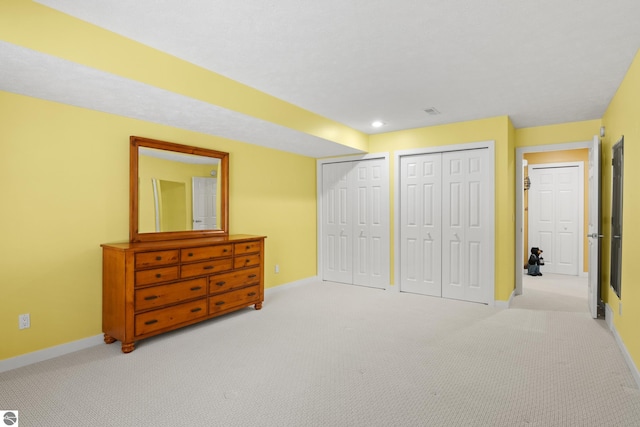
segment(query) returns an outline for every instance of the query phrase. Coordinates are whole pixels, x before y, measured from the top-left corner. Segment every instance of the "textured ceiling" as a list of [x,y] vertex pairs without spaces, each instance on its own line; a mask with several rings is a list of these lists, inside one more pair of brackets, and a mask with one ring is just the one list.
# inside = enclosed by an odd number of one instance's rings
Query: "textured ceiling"
[[[509,115],[517,128],[601,118],[640,46],[640,0],[475,1],[471,0],[434,1],[430,0],[326,0],[319,2],[296,0],[249,0],[236,2],[216,0],[154,0],[118,1],[88,0],[39,0],[43,4],[198,65],[313,112],[369,134],[504,115]],[[253,141],[254,135],[244,135],[241,140],[264,145],[318,157],[345,154],[356,150],[264,122],[258,125],[281,131],[272,142]],[[227,123],[218,123],[232,137],[238,120],[256,120],[212,105],[196,105],[199,101],[183,99],[184,104],[202,114],[220,115]],[[82,70],[92,76],[85,89],[102,84],[96,70]],[[369,124],[374,120],[384,121],[385,126],[374,130]],[[423,111],[432,106],[442,113],[433,117]],[[113,76],[103,75],[105,81],[120,85]],[[320,152],[305,150],[325,146]],[[299,143],[298,138],[307,138],[308,143]],[[163,115],[150,110],[149,115]],[[62,64],[73,69],[74,64]]]

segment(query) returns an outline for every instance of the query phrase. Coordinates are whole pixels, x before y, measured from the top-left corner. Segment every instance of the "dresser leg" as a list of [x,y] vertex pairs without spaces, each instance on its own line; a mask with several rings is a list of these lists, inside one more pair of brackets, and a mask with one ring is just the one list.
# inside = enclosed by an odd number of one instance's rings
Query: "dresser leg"
[[255,306],[254,304],[255,310],[260,310],[262,307],[262,302],[258,302],[260,303],[256,303]]
[[129,343],[122,343],[122,352],[124,353],[128,353],[132,352],[135,348],[135,343],[133,342]]
[[104,336],[104,341],[106,344],[110,344],[116,341],[116,339],[105,333]]

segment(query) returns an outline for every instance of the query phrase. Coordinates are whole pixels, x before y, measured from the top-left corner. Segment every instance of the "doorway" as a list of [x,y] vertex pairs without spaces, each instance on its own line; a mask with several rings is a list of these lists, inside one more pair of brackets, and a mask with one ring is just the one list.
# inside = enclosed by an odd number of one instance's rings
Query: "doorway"
[[[525,186],[529,182],[525,179],[528,165],[527,157],[543,156],[548,163],[574,161],[578,152],[582,152],[584,171],[581,177],[584,181],[583,202],[579,214],[583,218],[582,225],[578,227],[579,241],[579,267],[577,275],[552,274],[552,279],[557,283],[563,283],[563,280],[581,283],[587,300],[585,311],[596,312],[599,285],[594,284],[589,278],[585,280],[589,274],[589,270],[598,271],[598,260],[591,260],[588,255],[595,251],[589,250],[591,243],[586,237],[591,226],[585,218],[594,216],[587,214],[593,203],[598,204],[599,196],[597,190],[594,196],[590,197],[593,185],[589,185],[593,173],[599,176],[599,160],[593,163],[591,155],[600,151],[599,139],[595,137],[593,141],[516,148],[516,285],[513,296],[523,295],[523,282],[536,277],[527,277],[523,268],[528,257],[528,248],[535,245],[530,244],[528,234],[528,216],[526,194]],[[597,287],[594,292],[589,291],[593,287]]]

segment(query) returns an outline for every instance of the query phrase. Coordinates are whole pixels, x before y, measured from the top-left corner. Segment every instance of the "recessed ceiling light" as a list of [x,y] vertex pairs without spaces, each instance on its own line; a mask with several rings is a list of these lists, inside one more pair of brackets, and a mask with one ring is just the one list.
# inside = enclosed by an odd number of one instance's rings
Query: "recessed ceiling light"
[[374,128],[378,128],[384,125],[385,124],[381,121],[375,121],[371,124]]

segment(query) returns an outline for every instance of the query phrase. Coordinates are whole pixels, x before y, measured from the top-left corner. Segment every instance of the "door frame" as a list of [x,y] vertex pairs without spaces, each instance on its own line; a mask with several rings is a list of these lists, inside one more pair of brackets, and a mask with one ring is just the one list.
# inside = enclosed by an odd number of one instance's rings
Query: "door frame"
[[[492,207],[490,210],[490,217],[488,221],[488,233],[491,237],[491,241],[487,245],[489,251],[494,255],[493,259],[495,259],[495,243],[496,239],[495,226],[495,215],[496,211],[495,200],[495,141],[493,140],[455,144],[440,146],[426,147],[404,150],[399,150],[394,153],[394,219],[393,223],[394,229],[394,290],[399,293],[401,291],[400,286],[401,247],[400,236],[400,218],[401,213],[400,204],[400,191],[401,157],[434,153],[439,153],[480,149],[488,149],[488,154],[490,175],[488,185],[493,191],[489,192],[488,205]],[[495,306],[495,262],[489,266],[489,272],[488,276],[491,284],[490,289],[486,289],[487,295],[487,304],[490,306]]]
[[[586,237],[584,231],[585,218],[584,209],[584,193],[585,189],[584,184],[584,180],[585,166],[588,167],[584,162],[577,162],[559,162],[539,164],[528,164],[529,172],[529,176],[531,176],[531,169],[535,167],[542,168],[556,168],[577,167],[579,176],[578,180],[576,184],[578,193],[578,201],[577,205],[578,209],[578,216],[577,220],[578,224],[578,245],[577,249],[578,253],[577,264],[577,277],[587,277],[587,273],[584,272],[584,247]],[[528,231],[529,229],[529,242],[530,240],[531,228],[529,224]],[[531,208],[531,199],[529,199],[529,212]]]
[[[317,277],[324,282],[323,273],[324,269],[323,250],[323,230],[322,226],[323,222],[323,193],[322,185],[323,181],[322,168],[323,164],[336,163],[355,162],[368,160],[383,159],[386,169],[387,181],[386,179],[387,193],[390,189],[389,178],[389,160],[390,156],[388,152],[380,153],[339,157],[333,158],[317,159],[316,164],[316,175],[317,227]],[[385,291],[391,287],[390,278],[390,274],[391,262],[387,267],[386,272]],[[388,234],[386,240],[388,243],[386,250],[391,258],[390,238]],[[387,199],[387,208],[389,211],[389,219],[392,216],[391,207]],[[387,232],[390,233],[390,223]]]
[[547,152],[582,149],[591,149],[593,144],[592,140],[587,141],[552,144],[516,148],[516,165],[515,169],[516,177],[515,189],[516,191],[516,224],[515,233],[516,237],[515,260],[515,284],[514,295],[521,295],[523,287],[523,276],[522,261],[524,258],[524,250],[523,246],[524,242],[523,236],[524,221],[523,198],[524,193],[523,158],[524,154],[542,152]]

